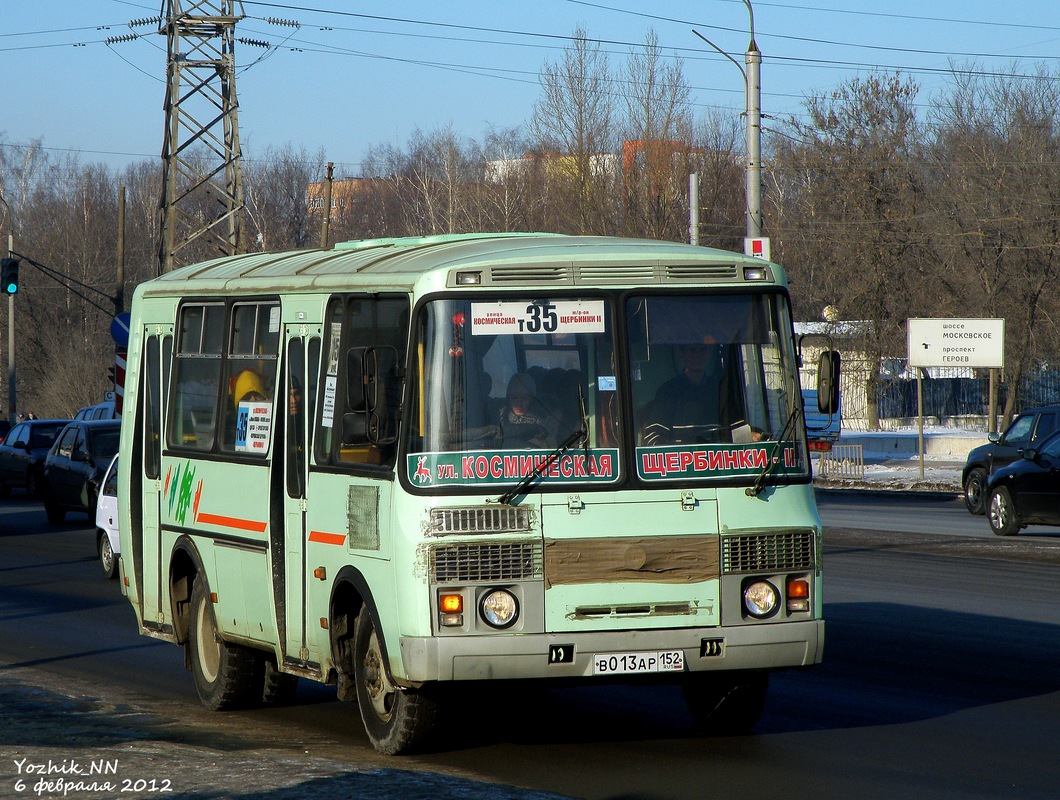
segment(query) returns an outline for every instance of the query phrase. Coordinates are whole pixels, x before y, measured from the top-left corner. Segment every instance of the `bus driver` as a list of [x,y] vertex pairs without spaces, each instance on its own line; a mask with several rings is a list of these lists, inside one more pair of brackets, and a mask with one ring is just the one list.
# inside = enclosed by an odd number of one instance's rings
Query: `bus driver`
[[675,346],[681,365],[680,372],[662,384],[645,410],[643,436],[643,444],[652,446],[710,441],[717,441],[720,424],[719,398],[720,392],[720,365],[715,345],[701,343],[688,343]]

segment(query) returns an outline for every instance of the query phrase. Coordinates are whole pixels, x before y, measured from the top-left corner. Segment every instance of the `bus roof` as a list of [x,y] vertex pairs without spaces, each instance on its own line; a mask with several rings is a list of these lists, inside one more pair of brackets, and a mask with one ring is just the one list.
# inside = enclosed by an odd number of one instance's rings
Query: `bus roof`
[[412,288],[430,273],[437,273],[438,288],[454,285],[446,277],[459,270],[483,270],[481,285],[497,287],[508,285],[634,285],[675,282],[743,282],[739,267],[768,267],[766,282],[787,284],[783,270],[774,263],[732,252],[674,242],[599,236],[574,236],[544,233],[478,233],[363,240],[339,243],[329,250],[316,249],[271,253],[253,253],[224,257],[177,269],[139,287],[145,294],[240,289],[248,291],[308,287],[330,290],[353,286],[385,285],[390,288]]

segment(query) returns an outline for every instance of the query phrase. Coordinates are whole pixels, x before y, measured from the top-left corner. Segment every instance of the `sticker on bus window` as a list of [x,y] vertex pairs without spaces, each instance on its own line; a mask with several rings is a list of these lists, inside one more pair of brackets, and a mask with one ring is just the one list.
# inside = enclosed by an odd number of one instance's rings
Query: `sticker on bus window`
[[471,303],[471,335],[503,335],[558,333],[568,334],[581,333],[600,333],[605,331],[605,304],[603,300],[538,300],[531,302],[518,302],[502,301],[494,303]]
[[769,465],[773,474],[800,474],[806,471],[794,442],[771,443],[765,444],[739,445],[695,445],[636,448],[636,463],[638,476],[644,481],[677,480],[759,475]]
[[618,448],[593,448],[586,454],[583,450],[570,451],[550,460],[552,452],[547,450],[521,451],[487,451],[471,454],[460,452],[413,453],[407,456],[407,472],[409,480],[417,486],[465,486],[473,484],[492,485],[509,484],[526,478],[539,470],[541,483],[594,483],[613,482],[618,479],[619,453]]
[[235,448],[237,451],[264,454],[268,452],[271,435],[272,403],[265,401],[241,401],[238,406],[236,426]]
[[329,428],[333,427],[336,400],[337,386],[337,377],[328,374],[325,379],[322,410],[321,423],[323,427]]
[[269,324],[269,333],[278,333],[280,329],[281,309],[278,305],[272,307],[270,311]]
[[329,346],[326,371],[326,375],[337,375],[339,367],[341,340],[341,323],[332,323],[329,340]]

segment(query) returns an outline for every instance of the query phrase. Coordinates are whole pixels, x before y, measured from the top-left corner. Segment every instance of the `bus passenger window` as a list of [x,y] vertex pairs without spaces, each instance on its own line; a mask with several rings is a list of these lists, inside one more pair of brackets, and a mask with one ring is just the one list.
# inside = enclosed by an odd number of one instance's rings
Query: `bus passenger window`
[[408,301],[404,296],[354,297],[333,299],[328,314],[326,352],[325,397],[329,391],[334,395],[333,417],[322,419],[317,442],[317,460],[350,465],[393,466],[396,456],[396,444],[400,419],[408,319]]

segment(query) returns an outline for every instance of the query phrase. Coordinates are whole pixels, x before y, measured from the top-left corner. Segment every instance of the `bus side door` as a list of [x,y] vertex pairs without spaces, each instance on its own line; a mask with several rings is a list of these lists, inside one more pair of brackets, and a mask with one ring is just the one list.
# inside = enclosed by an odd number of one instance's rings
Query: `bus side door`
[[314,417],[316,386],[320,355],[319,329],[311,339],[308,325],[288,325],[285,329],[285,389],[282,412],[285,416],[283,428],[283,453],[274,452],[274,464],[282,466],[283,486],[274,494],[282,496],[282,541],[272,540],[274,590],[281,647],[285,660],[299,662],[302,666],[314,659],[309,652],[306,631],[308,625],[306,596],[307,566],[307,495],[309,439],[310,422]]
[[130,501],[140,512],[139,526],[140,536],[135,539],[142,549],[134,560],[138,566],[139,592],[143,620],[146,627],[157,628],[174,621],[165,619],[163,604],[164,593],[163,586],[166,569],[161,548],[160,506],[163,496],[161,468],[165,418],[164,405],[168,396],[169,381],[173,342],[173,327],[150,325],[144,334],[143,367],[138,387],[137,402],[143,414],[142,439],[141,443],[143,458],[138,466],[134,464],[142,490]]

